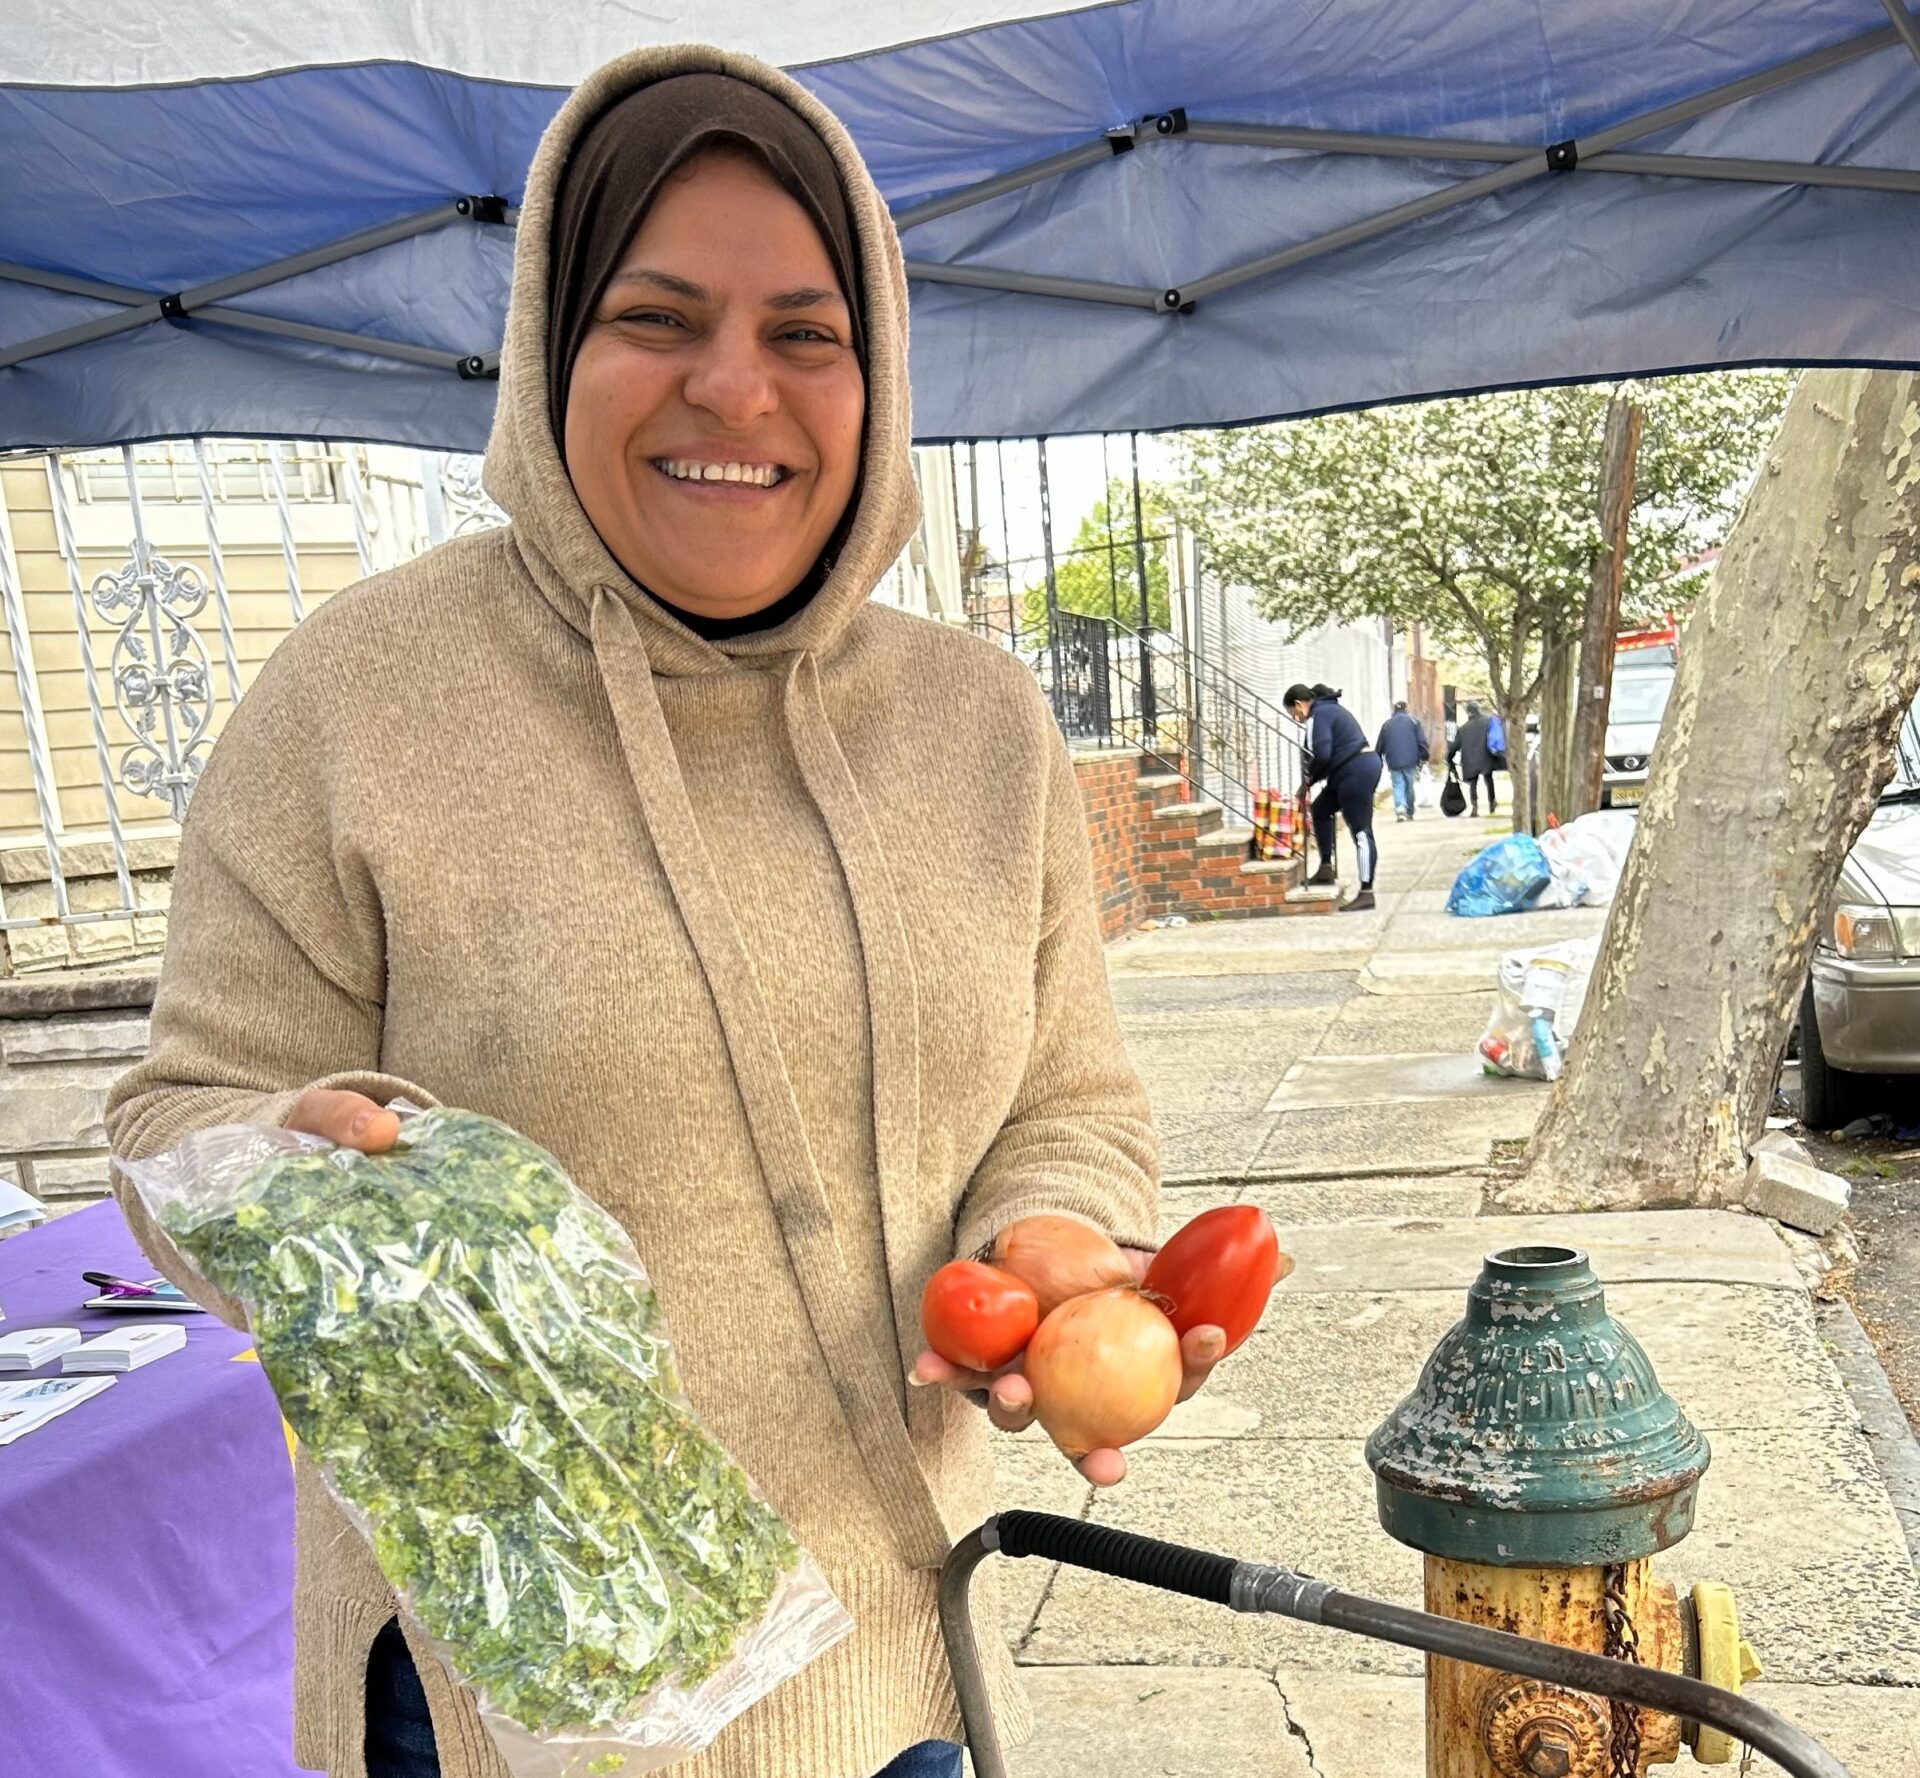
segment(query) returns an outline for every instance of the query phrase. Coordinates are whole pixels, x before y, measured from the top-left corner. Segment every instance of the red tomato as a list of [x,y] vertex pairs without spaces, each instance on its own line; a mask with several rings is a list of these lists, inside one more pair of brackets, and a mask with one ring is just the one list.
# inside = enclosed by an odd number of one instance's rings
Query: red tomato
[[1153,1258],[1143,1280],[1142,1291],[1158,1301],[1183,1337],[1194,1326],[1215,1325],[1225,1330],[1227,1353],[1239,1346],[1257,1326],[1274,1284],[1292,1270],[1292,1260],[1280,1252],[1272,1223],[1256,1205],[1233,1205],[1205,1211],[1185,1224]]
[[923,1293],[921,1309],[923,1331],[932,1350],[952,1364],[976,1371],[995,1371],[1022,1352],[1039,1323],[1038,1301],[1032,1288],[1014,1276],[978,1261],[966,1260],[947,1263],[932,1275]]

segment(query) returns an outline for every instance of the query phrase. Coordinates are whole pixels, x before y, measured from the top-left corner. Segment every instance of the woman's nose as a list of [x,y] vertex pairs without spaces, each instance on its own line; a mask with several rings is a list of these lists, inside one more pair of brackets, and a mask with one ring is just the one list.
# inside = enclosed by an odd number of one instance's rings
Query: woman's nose
[[757,340],[718,334],[711,338],[688,373],[684,387],[687,403],[706,410],[731,429],[742,427],[765,417],[778,406],[778,393],[766,356]]

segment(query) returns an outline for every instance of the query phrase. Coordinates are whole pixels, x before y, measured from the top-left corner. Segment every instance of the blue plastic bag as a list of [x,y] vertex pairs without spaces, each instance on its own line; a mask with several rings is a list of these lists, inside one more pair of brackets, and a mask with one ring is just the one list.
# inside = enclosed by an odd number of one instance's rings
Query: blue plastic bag
[[1450,913],[1466,917],[1483,917],[1523,911],[1551,880],[1551,874],[1543,849],[1530,834],[1513,834],[1488,845],[1462,868],[1454,881],[1447,905]]

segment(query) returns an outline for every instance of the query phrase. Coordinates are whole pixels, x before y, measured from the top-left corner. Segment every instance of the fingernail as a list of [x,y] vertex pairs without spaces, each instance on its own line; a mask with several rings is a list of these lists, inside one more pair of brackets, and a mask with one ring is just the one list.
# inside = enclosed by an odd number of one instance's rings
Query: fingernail
[[1224,1334],[1216,1332],[1203,1337],[1200,1343],[1205,1356],[1210,1359],[1216,1359],[1223,1355],[1226,1345]]
[[907,1381],[911,1387],[924,1387],[931,1386],[931,1380],[923,1376],[916,1369],[909,1372]]
[[375,1114],[371,1111],[363,1111],[355,1116],[349,1127],[349,1135],[358,1136],[364,1132]]

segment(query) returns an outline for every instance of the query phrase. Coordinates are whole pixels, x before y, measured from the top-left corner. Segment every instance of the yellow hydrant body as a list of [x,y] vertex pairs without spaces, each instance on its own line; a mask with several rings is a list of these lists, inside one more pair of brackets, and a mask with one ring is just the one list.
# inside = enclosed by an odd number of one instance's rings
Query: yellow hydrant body
[[[1639,1737],[1635,1772],[1676,1760],[1682,1741],[1682,1723],[1675,1717],[1622,1705],[1430,1655],[1427,1678],[1428,1778],[1607,1778],[1621,1712],[1632,1712]],[[1425,1561],[1425,1608],[1449,1617],[1594,1653],[1609,1653],[1605,1591],[1608,1568],[1508,1568],[1428,1556]],[[1673,1587],[1654,1578],[1649,1561],[1635,1560],[1617,1566],[1627,1615],[1634,1625],[1642,1664],[1683,1671],[1682,1609]]]
[[[1686,1535],[1709,1453],[1704,1439],[1660,1387],[1642,1349],[1606,1312],[1603,1293],[1583,1254],[1568,1248],[1526,1247],[1490,1255],[1469,1294],[1467,1317],[1435,1348],[1415,1389],[1368,1441],[1383,1527],[1424,1554],[1426,1609],[1461,1621],[1724,1683],[1758,1672],[1738,1633],[1728,1590],[1709,1583],[1685,1600],[1653,1574],[1649,1558]],[[1685,1741],[1706,1764],[1730,1759],[1733,1748],[1676,1717],[1430,1655],[1427,1670],[1427,1778],[1633,1778],[1676,1759]]]

